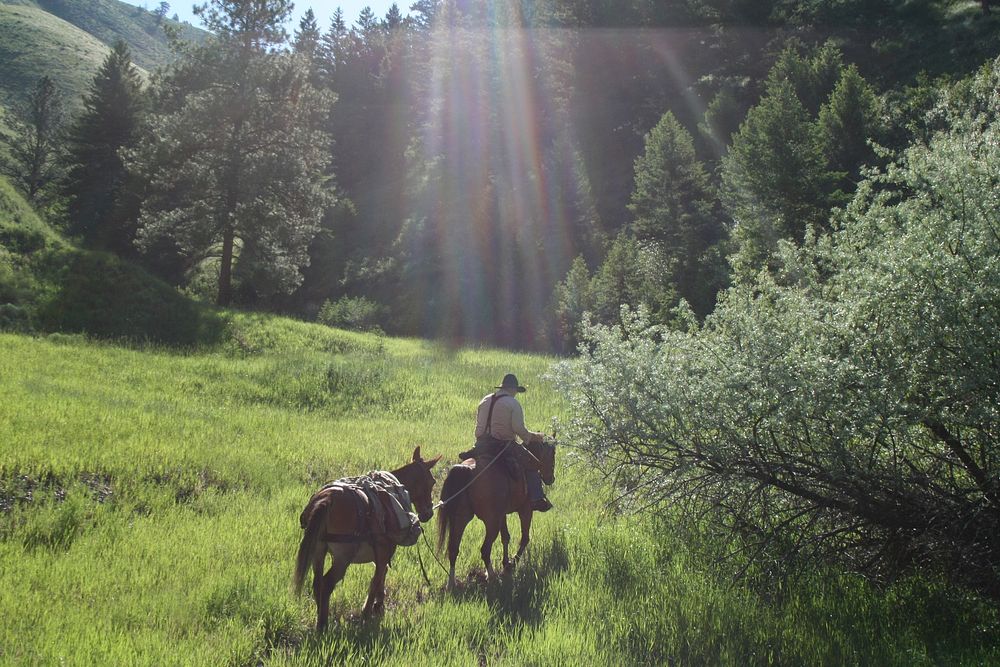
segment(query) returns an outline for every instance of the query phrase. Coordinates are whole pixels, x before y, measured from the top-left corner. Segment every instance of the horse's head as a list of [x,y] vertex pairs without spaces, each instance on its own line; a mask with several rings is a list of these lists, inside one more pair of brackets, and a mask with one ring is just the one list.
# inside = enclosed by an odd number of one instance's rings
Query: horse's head
[[412,461],[393,473],[406,488],[421,522],[428,522],[433,516],[432,490],[436,481],[430,471],[440,459],[440,456],[428,461],[422,460],[419,445],[413,452]]
[[540,439],[532,439],[525,445],[527,450],[539,461],[539,474],[543,482],[547,485],[553,484],[555,480],[554,470],[555,464],[555,453],[556,445],[554,440]]

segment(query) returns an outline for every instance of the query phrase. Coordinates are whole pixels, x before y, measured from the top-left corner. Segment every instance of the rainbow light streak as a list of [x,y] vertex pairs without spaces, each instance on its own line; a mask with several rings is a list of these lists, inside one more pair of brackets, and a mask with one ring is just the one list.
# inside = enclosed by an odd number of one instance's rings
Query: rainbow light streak
[[[428,249],[424,289],[429,302],[440,306],[425,309],[423,330],[426,335],[471,340],[517,341],[529,344],[524,332],[535,331],[551,304],[553,287],[564,276],[574,256],[581,252],[579,219],[595,211],[587,170],[581,167],[579,143],[567,107],[581,100],[564,100],[567,84],[550,55],[579,39],[608,56],[609,66],[621,67],[625,79],[630,68],[657,68],[688,91],[691,86],[668,32],[620,30],[598,34],[499,27],[470,30],[441,23],[432,30],[430,91],[424,133],[415,159],[428,166],[423,193],[410,204],[419,209],[413,217],[426,220]],[[610,156],[603,168],[632,170],[631,153]],[[685,94],[683,101],[691,114],[705,111],[695,94]],[[608,91],[609,98],[594,103],[615,104],[614,91]],[[622,220],[609,221],[614,228],[628,222],[622,210]],[[652,57],[655,62],[638,63],[638,59]]]

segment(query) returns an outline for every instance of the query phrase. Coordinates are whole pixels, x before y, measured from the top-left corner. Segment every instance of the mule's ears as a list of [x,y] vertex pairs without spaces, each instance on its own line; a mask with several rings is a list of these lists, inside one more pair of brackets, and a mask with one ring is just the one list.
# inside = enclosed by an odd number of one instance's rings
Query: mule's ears
[[427,469],[429,469],[436,465],[441,458],[441,455],[433,459],[428,461],[424,461],[421,456],[420,451],[420,446],[417,446],[413,452],[412,463],[420,462],[424,464]]

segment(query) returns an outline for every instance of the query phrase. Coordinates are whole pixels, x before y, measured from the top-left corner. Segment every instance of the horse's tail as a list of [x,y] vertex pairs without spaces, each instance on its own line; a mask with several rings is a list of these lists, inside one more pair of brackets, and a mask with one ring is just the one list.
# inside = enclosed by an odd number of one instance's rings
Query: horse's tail
[[325,522],[327,512],[331,503],[331,498],[329,494],[324,494],[318,498],[314,496],[307,507],[301,518],[305,531],[297,553],[296,567],[293,580],[293,585],[296,595],[301,592],[306,572],[310,566],[322,528]]
[[441,495],[443,503],[438,510],[438,533],[437,550],[440,551],[446,540],[458,507],[460,503],[466,501],[466,488],[473,478],[474,470],[464,465],[455,465],[449,470],[442,488]]

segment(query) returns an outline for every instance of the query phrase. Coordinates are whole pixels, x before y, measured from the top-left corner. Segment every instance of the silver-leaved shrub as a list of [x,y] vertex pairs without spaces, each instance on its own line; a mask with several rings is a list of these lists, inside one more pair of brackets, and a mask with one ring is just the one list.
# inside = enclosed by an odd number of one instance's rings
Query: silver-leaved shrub
[[940,129],[926,142],[910,146],[885,170],[869,174],[850,205],[834,217],[833,232],[782,245],[777,268],[723,292],[715,312],[700,326],[692,317],[686,331],[650,326],[643,313],[625,312],[620,327],[587,326],[579,359],[558,364],[551,374],[573,406],[567,438],[614,481],[623,502],[635,509],[670,502],[686,505],[686,516],[706,517],[739,544],[745,565],[758,556],[793,553],[838,558],[869,572],[898,572],[917,565],[934,566],[983,591],[1000,592],[1000,197],[1000,64],[998,60],[946,97],[933,122]]

